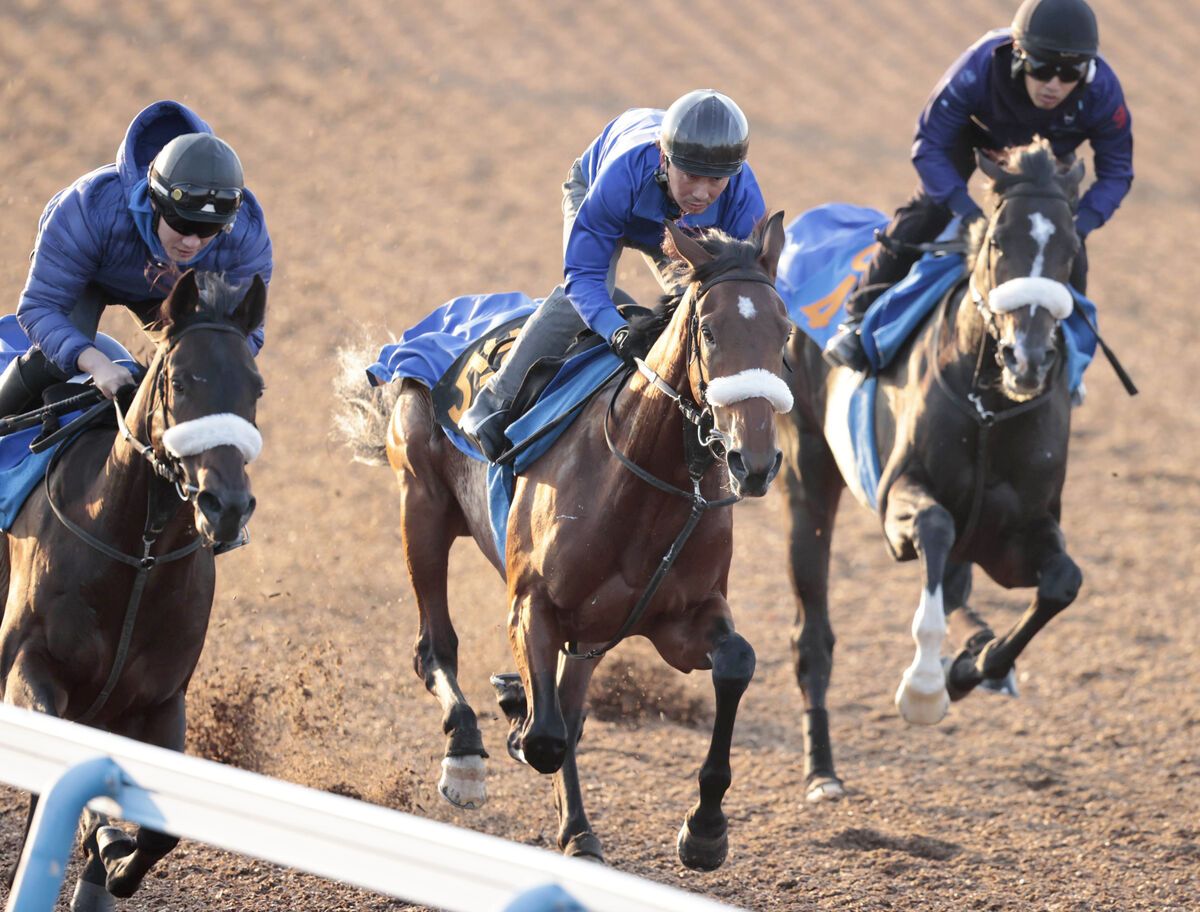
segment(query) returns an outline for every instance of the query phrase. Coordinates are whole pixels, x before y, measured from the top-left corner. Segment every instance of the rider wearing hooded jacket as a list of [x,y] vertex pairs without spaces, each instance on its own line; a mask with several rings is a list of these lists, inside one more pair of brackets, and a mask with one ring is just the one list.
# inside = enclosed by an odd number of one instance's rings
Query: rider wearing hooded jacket
[[[234,149],[214,135],[210,126],[184,105],[167,100],[153,103],[133,118],[113,163],[87,173],[52,197],[41,216],[29,272],[15,316],[34,346],[11,362],[0,378],[0,415],[14,414],[36,406],[44,388],[84,371],[92,374],[98,388],[110,399],[134,378],[93,345],[103,308],[113,303],[127,307],[148,331],[176,276],[188,268],[218,272],[234,286],[259,275],[268,284],[272,273],[272,246],[258,201],[244,186],[242,168]],[[263,344],[263,325],[248,337],[248,346],[255,355]]]
[[625,360],[645,355],[653,339],[648,332],[626,322],[614,303],[614,297],[628,297],[614,287],[617,262],[625,247],[641,251],[665,291],[670,291],[669,260],[661,250],[667,218],[689,228],[718,227],[735,238],[747,238],[765,211],[765,203],[751,168],[745,164],[749,137],[748,122],[739,107],[725,95],[708,89],[692,91],[676,100],[667,110],[633,108],[609,123],[571,168],[564,186],[564,283],[555,288],[526,322],[500,370],[483,387],[460,421],[460,429],[474,437],[483,453],[493,460],[507,447],[508,410],[529,367],[541,356],[562,354],[572,337],[586,326],[596,332]]
[[[1075,226],[1082,240],[1114,214],[1132,184],[1132,121],[1116,74],[1099,54],[1096,16],[1084,0],[1023,0],[1009,29],[997,29],[983,36],[952,65],[933,90],[918,120],[911,156],[921,184],[883,232],[878,250],[846,302],[847,320],[825,348],[828,361],[863,371],[867,366],[858,330],[869,305],[886,289],[903,278],[919,255],[906,246],[934,240],[956,215],[962,219],[964,233],[983,213],[968,193],[967,182],[975,168],[975,149],[994,151],[1031,142],[1036,135],[1049,140],[1057,157],[1069,156],[1086,140],[1092,148],[1096,178],[1078,203]],[[1069,282],[1082,294],[1086,292],[1087,257],[1082,244]]]

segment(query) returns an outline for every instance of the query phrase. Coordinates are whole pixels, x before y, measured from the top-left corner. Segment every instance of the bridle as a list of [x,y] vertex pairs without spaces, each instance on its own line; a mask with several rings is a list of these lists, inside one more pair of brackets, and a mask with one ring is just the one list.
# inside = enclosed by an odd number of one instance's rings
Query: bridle
[[[91,705],[77,721],[85,723],[91,720],[104,705],[116,684],[124,667],[141,599],[150,571],[160,564],[171,562],[192,554],[205,544],[200,534],[185,546],[163,554],[151,554],[154,545],[166,525],[184,503],[193,503],[200,489],[188,482],[181,456],[191,454],[172,454],[166,446],[161,456],[155,451],[153,443],[143,443],[133,435],[119,403],[114,399],[114,408],[120,433],[149,465],[153,473],[147,483],[147,514],[142,535],[143,551],[140,556],[127,554],[101,540],[71,520],[52,497],[51,477],[71,440],[66,438],[56,446],[46,470],[44,481],[46,499],[55,516],[66,528],[87,545],[110,559],[134,568],[136,573],[127,605],[113,664],[106,682]],[[196,322],[172,335],[165,351],[158,360],[151,386],[151,402],[146,410],[152,416],[157,408],[161,412],[163,428],[171,428],[165,387],[169,357],[181,338],[194,331],[204,329],[232,333],[244,339],[245,333],[230,324],[215,322]],[[173,487],[180,503],[161,504],[161,488],[152,483],[155,475]],[[243,542],[248,539],[243,528]]]
[[575,642],[567,642],[560,649],[565,657],[577,659],[595,659],[604,655],[622,641],[638,622],[702,517],[709,510],[733,505],[742,499],[740,493],[714,501],[706,499],[700,489],[700,480],[717,459],[723,459],[728,447],[728,437],[716,427],[712,407],[708,400],[709,379],[704,375],[704,364],[700,354],[699,322],[698,307],[703,297],[713,286],[727,281],[757,282],[774,286],[774,281],[762,272],[739,269],[724,272],[690,286],[679,306],[687,305],[687,366],[695,363],[699,377],[696,388],[698,402],[681,394],[640,358],[636,359],[637,370],[657,389],[672,399],[684,418],[684,450],[692,491],[687,491],[660,479],[638,465],[621,452],[611,436],[610,426],[617,399],[625,383],[616,383],[604,417],[605,441],[610,451],[627,470],[656,489],[691,501],[691,510],[684,526],[660,561],[653,575],[633,608],[615,635],[604,646],[580,653]]

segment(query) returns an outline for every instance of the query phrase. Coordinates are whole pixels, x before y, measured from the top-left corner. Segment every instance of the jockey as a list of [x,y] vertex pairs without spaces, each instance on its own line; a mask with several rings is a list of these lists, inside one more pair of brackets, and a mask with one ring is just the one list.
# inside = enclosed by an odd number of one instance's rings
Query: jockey
[[963,233],[984,214],[968,193],[967,182],[976,165],[975,149],[993,151],[1029,143],[1037,135],[1049,139],[1056,155],[1062,159],[1087,140],[1092,148],[1096,179],[1079,201],[1074,222],[1082,243],[1069,282],[1081,294],[1086,293],[1087,256],[1082,240],[1111,217],[1129,190],[1133,177],[1131,119],[1116,74],[1099,54],[1096,16],[1084,0],[1023,0],[1009,29],[997,29],[983,36],[955,62],[936,85],[919,117],[911,156],[921,184],[909,200],[896,211],[871,262],[846,301],[847,319],[826,345],[825,358],[834,364],[864,371],[868,366],[858,330],[869,305],[886,289],[904,277],[919,255],[899,246],[933,241],[956,215],[961,218]]
[[[234,150],[191,110],[175,101],[159,101],[142,110],[129,125],[115,162],[86,174],[51,198],[41,217],[27,279],[15,317],[33,344],[27,353],[12,360],[0,378],[0,415],[12,415],[38,406],[44,389],[84,371],[91,374],[98,389],[108,398],[135,381],[129,371],[112,361],[93,345],[103,308],[111,304],[125,305],[148,332],[153,330],[158,308],[180,273],[189,268],[220,272],[234,285],[258,275],[269,284],[272,268],[272,248],[261,207],[244,185],[241,164]],[[256,355],[264,341],[262,325],[247,340]]]
[[508,410],[530,365],[543,356],[561,354],[575,334],[585,327],[597,332],[624,361],[647,354],[654,334],[627,323],[614,305],[614,296],[629,298],[615,287],[616,264],[625,247],[639,249],[665,291],[671,291],[669,259],[661,250],[667,218],[689,228],[716,227],[741,240],[749,236],[766,207],[752,170],[745,164],[750,130],[743,112],[729,97],[711,90],[695,90],[679,98],[667,110],[631,109],[612,121],[572,166],[563,187],[564,237],[564,280],[540,305],[525,324],[501,369],[492,376],[460,421],[460,429],[474,438],[486,457],[495,460],[507,446]]

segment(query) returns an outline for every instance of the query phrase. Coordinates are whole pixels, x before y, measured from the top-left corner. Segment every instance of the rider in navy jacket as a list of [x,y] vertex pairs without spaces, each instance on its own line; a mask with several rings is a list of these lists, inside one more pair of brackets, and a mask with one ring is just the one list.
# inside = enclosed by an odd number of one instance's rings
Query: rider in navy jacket
[[718,227],[733,237],[745,239],[765,213],[763,197],[750,167],[744,164],[750,131],[743,113],[730,98],[711,90],[696,90],[679,98],[666,110],[633,108],[610,122],[573,165],[564,186],[564,283],[553,291],[526,322],[500,370],[495,373],[460,420],[460,429],[475,438],[482,452],[494,459],[507,446],[503,431],[508,422],[508,409],[529,367],[542,356],[559,355],[585,325],[601,336],[623,359],[644,354],[650,340],[630,327],[615,305],[613,296],[629,297],[615,288],[616,265],[622,251],[629,246],[642,252],[665,291],[671,291],[670,262],[661,249],[668,219],[690,228]]
[[[1118,77],[1098,52],[1098,33],[1094,14],[1084,0],[1025,0],[1015,15],[1012,28],[991,31],[970,47],[947,71],[932,92],[918,120],[911,156],[921,184],[907,204],[897,210],[882,243],[846,303],[848,321],[826,347],[827,357],[833,362],[861,369],[865,366],[856,329],[871,302],[890,286],[905,276],[918,254],[887,248],[886,239],[912,244],[933,240],[957,215],[966,227],[983,214],[969,194],[967,183],[975,167],[975,149],[998,150],[1031,142],[1036,135],[1049,140],[1057,157],[1070,156],[1085,140],[1091,145],[1096,179],[1077,203],[1076,228],[1082,240],[1111,217],[1127,193],[1133,180],[1131,119]],[[1081,294],[1086,292],[1087,252],[1081,247],[1070,282]]]
[[[83,370],[93,371],[101,390],[110,396],[130,379],[92,346],[103,306],[123,303],[147,326],[178,275],[189,268],[220,273],[235,286],[258,275],[268,283],[272,273],[272,248],[262,211],[253,194],[243,186],[240,162],[229,146],[214,136],[211,127],[185,106],[173,101],[158,101],[141,111],[129,126],[114,163],[93,170],[53,196],[41,216],[27,280],[16,317],[35,347],[12,362],[0,380],[0,414],[10,414],[36,404],[36,396],[48,385]],[[255,354],[264,343],[262,325],[247,340]],[[159,166],[157,187],[148,185],[152,163]],[[171,158],[172,175],[160,155]]]

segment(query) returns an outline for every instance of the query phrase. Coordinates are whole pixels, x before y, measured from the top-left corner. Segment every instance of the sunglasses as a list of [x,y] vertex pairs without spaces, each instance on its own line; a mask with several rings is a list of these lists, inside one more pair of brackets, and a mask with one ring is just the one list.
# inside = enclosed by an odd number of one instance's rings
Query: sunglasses
[[224,223],[198,222],[191,221],[180,217],[176,214],[164,211],[160,213],[164,222],[174,231],[183,236],[196,236],[203,239],[211,238],[226,228]]
[[1080,81],[1086,74],[1091,61],[1087,58],[1074,62],[1050,62],[1034,57],[1026,52],[1023,56],[1023,68],[1024,72],[1039,82],[1048,82],[1057,76],[1062,83],[1074,83]]
[[240,188],[222,188],[216,189],[185,183],[171,185],[166,194],[174,208],[181,212],[201,212],[225,216],[234,214],[242,204],[243,192]]

